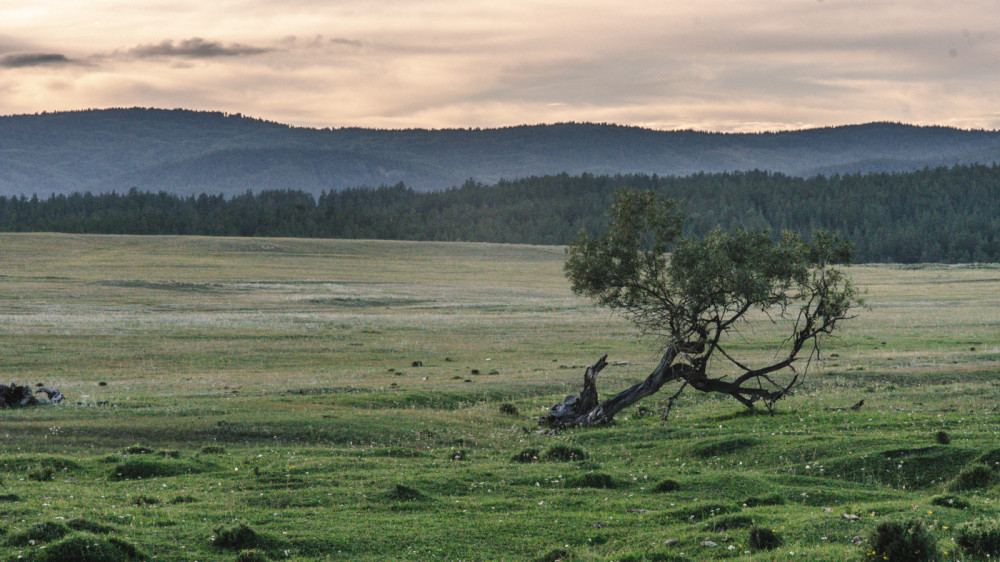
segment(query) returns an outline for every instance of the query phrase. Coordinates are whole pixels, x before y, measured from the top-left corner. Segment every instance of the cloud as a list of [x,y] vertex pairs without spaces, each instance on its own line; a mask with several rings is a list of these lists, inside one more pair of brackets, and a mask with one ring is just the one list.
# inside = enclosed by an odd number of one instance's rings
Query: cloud
[[55,53],[17,53],[6,55],[0,58],[0,67],[5,68],[17,68],[60,65],[67,64],[74,62],[64,55]]
[[241,56],[262,54],[271,51],[271,49],[248,46],[236,43],[227,45],[214,41],[209,41],[196,37],[176,42],[169,40],[165,40],[158,44],[140,45],[126,51],[130,55],[141,58],[153,58],[170,57],[194,59]]

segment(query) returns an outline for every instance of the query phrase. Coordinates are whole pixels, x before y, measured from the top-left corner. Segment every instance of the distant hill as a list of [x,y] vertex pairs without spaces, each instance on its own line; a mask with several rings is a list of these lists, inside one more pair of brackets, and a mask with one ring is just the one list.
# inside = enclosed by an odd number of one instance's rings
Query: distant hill
[[0,195],[125,191],[131,187],[177,194],[220,193],[228,195],[272,189],[293,189],[313,193],[363,186],[393,185],[402,182],[418,191],[433,191],[460,185],[469,179],[484,183],[549,174],[608,174],[631,173],[683,176],[699,172],[764,170],[796,176],[823,174],[909,171],[931,167],[1000,161],[1000,133],[882,123],[777,133],[735,134],[653,130],[613,125],[567,123],[487,129],[437,130],[308,129],[223,113],[132,108],[0,117]]

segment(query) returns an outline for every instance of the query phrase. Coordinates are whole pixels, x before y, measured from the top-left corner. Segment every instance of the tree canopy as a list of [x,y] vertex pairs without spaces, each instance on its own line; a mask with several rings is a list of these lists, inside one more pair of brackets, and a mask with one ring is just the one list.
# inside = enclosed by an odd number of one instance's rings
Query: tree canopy
[[[547,421],[555,425],[591,424],[610,420],[619,410],[659,390],[666,382],[679,381],[682,386],[671,402],[689,385],[700,391],[726,393],[750,409],[760,400],[770,409],[775,402],[788,394],[819,350],[822,341],[861,304],[858,291],[841,269],[852,261],[850,245],[824,230],[805,238],[789,231],[773,237],[769,231],[737,228],[727,233],[718,228],[701,237],[681,237],[683,218],[675,204],[651,192],[619,191],[610,212],[608,232],[596,237],[583,233],[569,247],[565,270],[573,291],[625,316],[647,334],[656,334],[665,350],[660,364],[646,380],[602,403],[596,401],[595,373],[585,376],[585,387],[594,386],[593,395],[550,413]],[[770,362],[759,365],[739,356],[728,346],[730,339],[753,321],[772,322],[785,330],[786,337]],[[723,362],[739,373],[733,379],[709,374]],[[791,378],[778,382],[775,375],[785,373]],[[579,411],[579,404],[592,404],[584,411]],[[806,368],[799,368],[804,351]],[[592,370],[603,368],[603,358]]]

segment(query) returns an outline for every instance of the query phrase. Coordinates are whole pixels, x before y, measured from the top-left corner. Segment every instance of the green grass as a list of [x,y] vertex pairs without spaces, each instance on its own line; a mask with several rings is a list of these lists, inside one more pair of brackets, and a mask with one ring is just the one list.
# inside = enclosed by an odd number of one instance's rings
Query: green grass
[[[643,402],[644,412],[626,410],[612,426],[548,433],[536,427],[537,416],[578,389],[585,368],[606,352],[615,363],[600,374],[602,396],[643,378],[658,360],[656,343],[638,337],[628,324],[571,295],[561,273],[563,251],[551,247],[361,241],[0,234],[0,361],[6,382],[57,387],[68,396],[64,406],[0,411],[0,559],[78,556],[188,560],[278,559],[651,560],[864,559],[866,552],[853,538],[870,536],[881,522],[920,519],[947,560],[964,556],[953,540],[962,523],[996,518],[997,450],[1000,267],[856,267],[850,271],[871,305],[827,346],[794,396],[778,403],[776,415],[748,415],[734,402],[687,390],[664,423],[660,418],[672,388]],[[729,348],[752,361],[766,361],[781,338],[765,321]],[[754,531],[781,537],[774,551],[750,548]],[[836,410],[865,399],[860,411]]]

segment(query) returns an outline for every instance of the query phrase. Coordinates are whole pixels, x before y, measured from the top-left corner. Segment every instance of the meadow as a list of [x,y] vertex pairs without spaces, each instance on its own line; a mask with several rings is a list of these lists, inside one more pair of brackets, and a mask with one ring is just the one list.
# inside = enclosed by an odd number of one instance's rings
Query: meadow
[[[562,274],[563,250],[558,247],[478,244],[281,239],[0,234],[0,383],[41,384],[64,391],[64,404],[0,411],[0,559],[71,560],[375,560],[821,560],[870,559],[867,538],[880,522],[921,519],[944,559],[973,559],[956,544],[957,530],[966,522],[1000,515],[1000,266],[854,266],[849,271],[868,303],[826,346],[795,395],[778,403],[775,414],[750,414],[730,399],[687,391],[664,422],[668,389],[625,412],[611,426],[550,432],[537,427],[537,417],[579,387],[585,367],[607,352],[613,364],[600,375],[602,393],[615,392],[644,377],[658,362],[657,342],[641,337],[627,322],[572,295]],[[770,358],[780,336],[765,322],[743,333],[737,348],[751,357]],[[748,533],[755,526],[773,531],[781,545],[765,550],[752,546]]]

